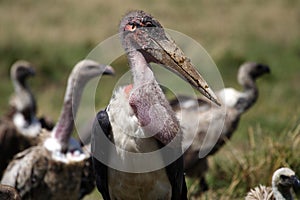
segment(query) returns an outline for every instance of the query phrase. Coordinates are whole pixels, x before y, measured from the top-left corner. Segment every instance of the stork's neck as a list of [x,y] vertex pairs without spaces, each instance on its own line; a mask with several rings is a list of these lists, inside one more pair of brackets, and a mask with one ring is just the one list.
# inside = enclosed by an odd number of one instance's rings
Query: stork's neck
[[243,86],[244,99],[239,100],[239,101],[236,106],[241,112],[243,112],[250,108],[256,101],[258,97],[258,91],[255,80],[249,75],[245,75],[243,76],[239,76],[238,79],[239,83]]
[[129,64],[131,68],[133,77],[134,87],[140,86],[140,85],[149,83],[154,81],[155,83],[156,81],[154,75],[150,68],[150,66],[146,61],[144,57],[141,52],[137,51],[130,51],[128,54]]
[[56,138],[61,145],[62,149],[62,151],[66,151],[68,147],[69,140],[71,136],[74,126],[74,121],[77,112],[80,99],[83,89],[84,84],[82,84],[77,80],[75,75],[69,77],[67,87],[66,94],[65,94],[63,107],[58,121],[52,133],[52,137]]
[[293,200],[293,198],[289,187],[282,187],[273,185],[272,188],[274,196],[276,200]]
[[131,67],[133,76],[133,88],[129,98],[129,102],[143,129],[148,136],[153,136],[157,139],[164,144],[169,143],[177,134],[180,130],[178,121],[165,96],[158,84],[150,67],[141,52],[136,51],[132,51],[128,53],[129,63]]

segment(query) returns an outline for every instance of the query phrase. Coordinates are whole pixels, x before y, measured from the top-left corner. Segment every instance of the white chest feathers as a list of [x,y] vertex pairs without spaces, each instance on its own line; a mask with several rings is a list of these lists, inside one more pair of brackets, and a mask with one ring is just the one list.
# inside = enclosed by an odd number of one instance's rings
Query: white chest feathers
[[[127,94],[125,93],[123,87],[116,92],[111,100],[107,110],[112,129],[112,137],[116,150],[118,156],[122,165],[130,166],[131,171],[139,167],[139,164],[134,161],[136,160],[127,161],[126,152],[137,153],[137,154],[151,152],[158,150],[159,148],[158,144],[154,138],[145,138],[145,135],[132,109],[129,104]],[[108,168],[108,182],[111,199],[171,199],[172,189],[168,177],[164,168],[154,171],[143,173],[130,173]],[[155,162],[163,162],[163,158],[159,155]],[[148,160],[147,162],[152,162]]]
[[19,132],[25,136],[30,137],[36,137],[40,134],[41,130],[41,125],[39,121],[35,118],[32,121],[30,125],[28,122],[27,122],[22,114],[17,112],[17,113],[14,114],[13,118],[13,122]]
[[142,153],[154,151],[159,148],[155,139],[151,137],[147,137],[140,125],[137,118],[134,113],[130,105],[129,104],[127,95],[122,87],[116,92],[115,92],[114,96],[111,100],[109,105],[107,111],[112,128],[112,137],[116,147],[118,147],[117,150],[120,149],[128,151],[135,153]]
[[245,94],[236,90],[232,88],[224,88],[224,89],[218,92],[217,95],[222,104],[226,106],[231,108],[235,106],[239,99],[245,97]]
[[68,150],[66,153],[62,153],[61,150],[61,145],[57,140],[56,138],[50,137],[45,140],[43,145],[52,155],[52,159],[56,161],[66,163],[66,164],[74,162],[81,162],[86,159],[90,156],[89,154],[83,151],[79,143],[76,139],[72,138],[70,138],[68,146]]

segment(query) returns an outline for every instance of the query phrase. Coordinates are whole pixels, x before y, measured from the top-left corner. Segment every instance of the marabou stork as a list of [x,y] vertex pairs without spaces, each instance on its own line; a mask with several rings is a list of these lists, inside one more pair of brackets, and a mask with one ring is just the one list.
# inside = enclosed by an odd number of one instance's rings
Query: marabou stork
[[[99,112],[95,121],[93,130],[92,149],[93,159],[96,175],[96,181],[98,189],[105,200],[112,199],[187,199],[187,194],[183,171],[182,146],[182,134],[178,120],[169,103],[156,80],[149,64],[151,62],[160,64],[181,76],[213,102],[218,103],[213,92],[189,60],[171,38],[167,35],[159,22],[150,15],[142,11],[133,11],[125,15],[121,21],[119,29],[123,46],[126,52],[133,78],[133,84],[116,90],[106,110]],[[104,134],[111,143],[113,148],[107,149],[103,141]],[[167,153],[162,153],[163,149],[167,149]],[[155,152],[154,156],[146,157]],[[176,158],[170,162],[170,157]],[[103,162],[107,157],[107,163]],[[99,157],[105,156],[104,160]]]

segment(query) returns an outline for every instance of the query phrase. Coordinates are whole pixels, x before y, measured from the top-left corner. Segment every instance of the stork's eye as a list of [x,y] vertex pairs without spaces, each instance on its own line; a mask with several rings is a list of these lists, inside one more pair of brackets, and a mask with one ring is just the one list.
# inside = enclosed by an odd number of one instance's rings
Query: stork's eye
[[136,27],[137,27],[136,24],[132,23],[128,24],[127,24],[124,29],[126,30],[124,31],[131,31],[131,32],[135,31]]
[[157,25],[155,21],[156,20],[154,20],[150,17],[146,17],[148,16],[144,17],[142,20],[142,23],[144,27],[157,27]]
[[145,23],[145,27],[155,27],[155,25],[151,24],[153,23],[148,21]]

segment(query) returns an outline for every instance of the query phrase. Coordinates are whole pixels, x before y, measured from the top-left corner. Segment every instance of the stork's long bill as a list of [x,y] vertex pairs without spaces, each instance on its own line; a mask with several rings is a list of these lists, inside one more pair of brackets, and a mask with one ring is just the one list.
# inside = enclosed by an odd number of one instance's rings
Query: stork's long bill
[[162,58],[162,59],[158,61],[160,62],[169,69],[173,71],[184,78],[187,81],[198,90],[206,97],[218,105],[220,105],[214,93],[208,85],[204,78],[199,73],[191,62],[189,58],[186,57],[182,51],[175,43],[171,38],[167,38],[167,40],[163,40],[160,42],[152,38],[151,39],[162,49],[154,49],[158,51],[155,55],[154,53],[156,59]]
[[[124,38],[131,34],[127,33],[137,32],[130,38],[131,44],[135,44],[133,48],[137,49],[142,52],[149,62],[153,62],[161,64],[167,68],[183,78],[199,91],[206,97],[218,105],[220,104],[215,95],[207,83],[194,66],[191,62],[190,59],[185,56],[183,52],[176,44],[165,32],[163,28],[159,22],[154,18],[150,16],[145,13],[139,13],[139,16],[132,16],[135,18],[131,20],[131,24],[123,26],[124,28]],[[125,44],[126,50],[129,51],[132,49],[128,49],[128,45]]]

